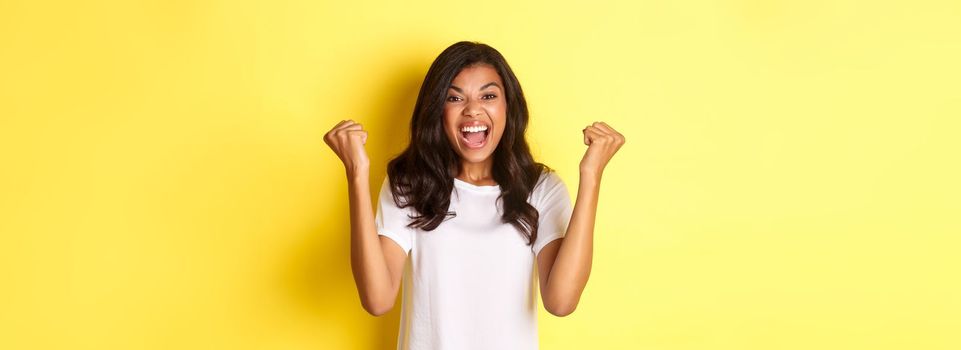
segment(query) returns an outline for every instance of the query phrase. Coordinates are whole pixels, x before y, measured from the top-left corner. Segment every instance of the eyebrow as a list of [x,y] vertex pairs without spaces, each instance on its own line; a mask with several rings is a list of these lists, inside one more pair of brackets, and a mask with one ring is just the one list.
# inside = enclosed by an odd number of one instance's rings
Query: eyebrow
[[[495,86],[502,89],[498,83],[494,82],[489,82],[481,87],[480,90],[486,89],[487,87],[491,86]],[[450,88],[460,93],[464,93],[462,89],[452,84],[451,83]]]

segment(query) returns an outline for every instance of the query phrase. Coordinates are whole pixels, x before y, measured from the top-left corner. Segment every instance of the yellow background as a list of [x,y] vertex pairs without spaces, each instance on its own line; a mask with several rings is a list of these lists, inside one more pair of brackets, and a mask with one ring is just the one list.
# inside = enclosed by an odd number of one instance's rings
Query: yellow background
[[357,119],[370,131],[371,181],[379,185],[388,159],[403,148],[416,93],[432,59],[454,41],[477,40],[499,48],[514,68],[529,98],[532,116],[529,138],[537,159],[557,169],[574,194],[583,146],[580,129],[594,120],[605,120],[626,135],[627,143],[608,167],[602,187],[592,276],[577,311],[564,319],[541,311],[540,334],[543,349],[959,349],[961,328],[959,140],[961,105],[961,3],[954,1],[591,1],[588,5],[502,1],[458,2],[171,1],[57,2],[6,0],[0,8],[0,349],[386,349],[394,347],[400,306],[381,319],[365,314],[358,300],[348,264],[349,237],[344,174],[341,165],[321,137],[339,119]]

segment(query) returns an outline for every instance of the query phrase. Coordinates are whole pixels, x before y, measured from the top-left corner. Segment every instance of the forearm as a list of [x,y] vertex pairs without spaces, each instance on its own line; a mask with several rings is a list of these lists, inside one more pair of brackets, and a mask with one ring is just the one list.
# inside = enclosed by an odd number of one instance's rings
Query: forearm
[[579,183],[577,195],[566,234],[557,254],[548,279],[547,288],[556,305],[562,305],[564,309],[573,310],[576,306],[589,278],[592,264],[593,246],[593,235],[600,185],[600,175],[582,172]]
[[368,310],[382,308],[380,304],[392,302],[389,292],[394,288],[391,280],[385,257],[376,231],[370,193],[369,176],[365,171],[358,174],[348,174],[348,187],[350,208],[351,252],[351,267],[353,275],[363,306]]

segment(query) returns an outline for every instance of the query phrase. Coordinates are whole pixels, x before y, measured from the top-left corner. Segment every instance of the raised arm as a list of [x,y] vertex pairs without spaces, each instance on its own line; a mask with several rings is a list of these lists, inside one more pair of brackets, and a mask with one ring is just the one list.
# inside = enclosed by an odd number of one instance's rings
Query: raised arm
[[406,254],[402,248],[390,239],[377,234],[375,224],[375,215],[372,208],[369,180],[369,159],[364,148],[367,136],[361,125],[351,120],[345,120],[334,126],[324,137],[325,143],[334,151],[344,164],[348,183],[351,241],[351,268],[362,306],[369,313],[375,316],[383,315],[393,308],[400,285]]
[[578,191],[565,237],[554,241],[542,248],[537,259],[540,279],[541,293],[545,308],[551,313],[557,316],[566,316],[575,310],[589,277],[591,270],[593,250],[593,236],[601,179],[604,169],[609,161],[625,141],[625,137],[603,122],[596,122],[583,130],[584,134],[584,143],[588,145],[588,149],[580,164],[580,175]]

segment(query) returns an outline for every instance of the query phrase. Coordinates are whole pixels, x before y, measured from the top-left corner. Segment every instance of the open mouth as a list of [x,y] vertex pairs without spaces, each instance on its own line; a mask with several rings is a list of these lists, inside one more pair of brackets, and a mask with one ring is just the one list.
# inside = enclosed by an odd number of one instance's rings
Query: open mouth
[[465,125],[460,128],[461,137],[461,141],[467,148],[472,149],[482,148],[487,143],[490,130],[489,126],[482,124],[475,124],[471,125]]

